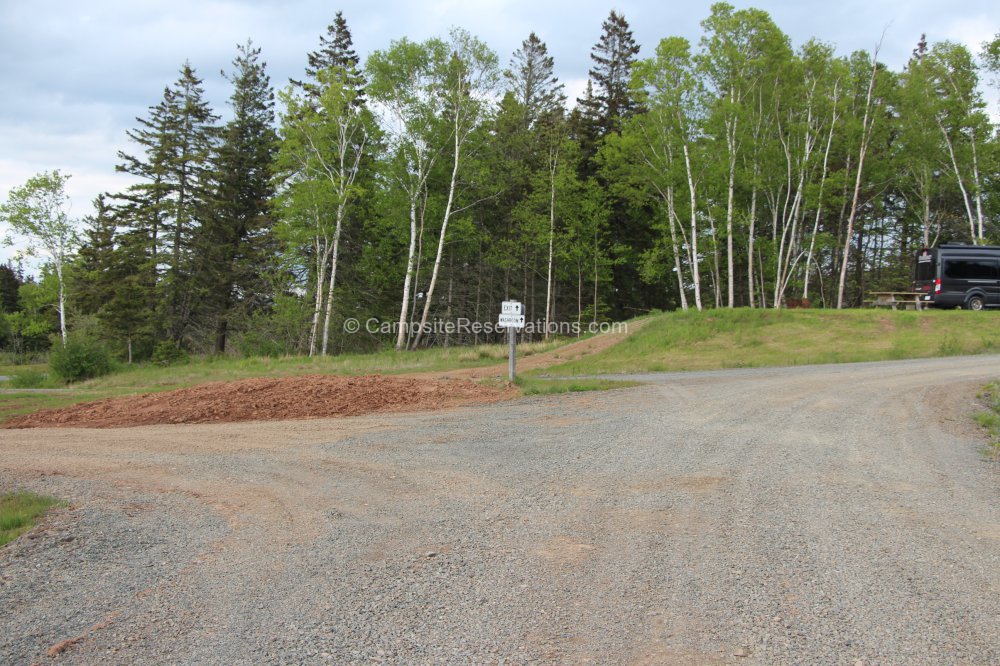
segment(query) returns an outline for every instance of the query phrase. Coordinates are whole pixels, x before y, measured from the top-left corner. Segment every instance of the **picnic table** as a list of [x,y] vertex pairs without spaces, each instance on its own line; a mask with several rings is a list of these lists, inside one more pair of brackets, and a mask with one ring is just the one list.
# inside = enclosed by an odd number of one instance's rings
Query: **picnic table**
[[864,301],[866,306],[873,307],[888,307],[894,310],[901,309],[918,311],[923,309],[921,298],[924,294],[915,291],[899,292],[885,291],[887,292],[869,292],[869,300]]

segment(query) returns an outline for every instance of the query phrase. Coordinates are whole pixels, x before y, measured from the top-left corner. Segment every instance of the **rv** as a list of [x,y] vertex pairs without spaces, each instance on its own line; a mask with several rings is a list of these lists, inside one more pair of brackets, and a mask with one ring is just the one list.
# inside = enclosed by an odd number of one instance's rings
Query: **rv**
[[918,298],[924,306],[947,308],[961,307],[972,310],[981,310],[985,308],[1000,307],[1000,247],[957,244],[945,244],[935,248],[925,248],[917,252],[914,270],[914,290],[920,294]]

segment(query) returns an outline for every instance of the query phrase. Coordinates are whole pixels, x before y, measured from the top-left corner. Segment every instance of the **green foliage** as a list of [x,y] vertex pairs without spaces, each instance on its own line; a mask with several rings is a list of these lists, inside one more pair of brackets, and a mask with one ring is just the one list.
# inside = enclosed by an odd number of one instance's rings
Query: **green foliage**
[[21,285],[18,291],[19,301],[19,309],[14,312],[0,315],[7,338],[7,348],[10,352],[20,355],[48,350],[50,334],[59,331],[58,304],[58,284],[52,272],[45,269],[40,282],[29,281]]
[[30,389],[47,387],[50,386],[49,377],[48,373],[35,369],[30,369],[19,370],[14,373],[7,385],[11,388],[26,388]]
[[[65,186],[70,177],[56,170],[51,172],[44,172],[29,179],[25,184],[10,191],[6,202],[0,205],[0,220],[10,226],[11,231],[28,241],[28,253],[34,255],[40,251],[60,267],[78,242],[74,221],[67,215],[68,197],[65,193]],[[12,238],[8,236],[5,243],[11,244]]]
[[0,495],[0,546],[7,544],[32,527],[43,514],[50,508],[61,503],[54,498],[27,492],[15,492]]
[[49,367],[54,375],[65,382],[76,382],[101,376],[110,373],[112,369],[112,362],[111,355],[106,346],[100,341],[82,334],[74,332],[68,336],[65,344],[55,343],[49,357]]
[[307,351],[308,341],[306,337],[310,312],[307,304],[301,299],[285,294],[279,294],[269,310],[255,313],[245,330],[234,337],[233,346],[241,357],[274,357],[296,355]]
[[189,362],[190,358],[188,352],[175,343],[170,341],[162,341],[157,343],[154,349],[150,360],[154,365],[163,366],[181,365]]
[[[666,37],[642,60],[625,16],[611,11],[594,48],[587,91],[570,111],[546,46],[533,32],[520,44],[503,76],[491,49],[462,29],[416,43],[403,37],[361,62],[340,11],[308,58],[304,77],[282,93],[280,127],[275,127],[272,90],[259,49],[240,45],[230,76],[232,120],[220,127],[190,63],[128,135],[134,149],[118,157],[135,184],[117,195],[98,198],[76,260],[40,234],[66,222],[65,250],[76,242],[63,205],[66,176],[48,172],[13,192],[0,214],[51,256],[46,275],[35,285],[11,267],[0,267],[0,345],[17,353],[45,349],[61,315],[97,317],[100,337],[121,358],[149,359],[157,342],[198,352],[277,356],[376,349],[391,341],[372,335],[345,335],[340,329],[345,319],[492,319],[500,301],[515,297],[526,304],[529,318],[567,321],[629,317],[653,308],[762,307],[805,295],[815,304],[837,304],[843,267],[845,304],[861,304],[867,291],[907,289],[914,248],[944,242],[1000,239],[1000,144],[979,83],[1000,78],[1000,38],[986,43],[979,62],[962,44],[920,41],[905,69],[893,72],[870,51],[838,56],[833,46],[811,38],[796,50],[766,12],[713,3],[698,38]],[[431,334],[422,345],[496,343],[497,336]],[[945,337],[933,341],[934,353],[962,353],[979,345]],[[739,343],[765,350],[769,343],[750,330]],[[887,345],[892,358],[907,357],[908,339]],[[859,173],[860,143],[870,141]],[[874,71],[873,103],[865,101]]]
[[18,293],[19,288],[24,283],[23,276],[9,264],[0,265],[0,314],[16,312],[20,307]]

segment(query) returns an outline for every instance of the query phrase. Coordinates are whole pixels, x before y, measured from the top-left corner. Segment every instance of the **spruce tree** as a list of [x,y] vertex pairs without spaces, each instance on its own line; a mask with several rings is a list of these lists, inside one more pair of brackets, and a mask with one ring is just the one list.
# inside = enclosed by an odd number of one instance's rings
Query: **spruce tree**
[[639,50],[626,19],[615,11],[611,11],[609,18],[602,23],[603,32],[598,42],[592,49],[591,56],[595,66],[588,72],[594,88],[592,94],[578,100],[579,104],[585,107],[583,112],[596,119],[599,137],[611,132],[620,132],[621,121],[632,115],[639,109],[629,90],[632,68]]
[[360,66],[360,58],[353,49],[353,40],[342,11],[337,11],[333,24],[328,26],[326,35],[320,35],[320,49],[307,54],[308,62],[306,71],[307,81],[292,81],[293,86],[302,88],[311,97],[318,98],[321,93],[322,86],[319,81],[319,72],[332,69],[338,72],[336,78],[340,84],[356,92],[354,104],[359,107],[365,104],[364,91],[366,80]]
[[574,132],[583,150],[582,176],[596,176],[601,186],[608,194],[605,204],[609,210],[609,223],[614,251],[613,277],[608,302],[612,316],[629,317],[650,307],[663,305],[662,296],[643,283],[638,272],[639,257],[652,246],[653,234],[649,221],[652,217],[651,211],[638,209],[623,198],[617,189],[615,179],[601,172],[599,153],[607,135],[620,133],[625,121],[642,110],[630,91],[632,71],[639,50],[625,17],[612,10],[602,25],[603,33],[590,54],[594,65],[590,72],[587,94],[578,101],[578,112],[573,120]]
[[[218,119],[205,99],[202,83],[189,63],[184,63],[175,86],[166,88],[161,102],[151,110],[149,119],[137,119],[141,127],[127,134],[144,152],[138,156],[119,153],[122,163],[118,169],[139,177],[141,181],[116,198],[123,202],[118,209],[133,238],[144,246],[144,267],[153,273],[144,280],[147,285],[152,279],[157,285],[160,334],[179,344],[190,328],[196,296],[191,279],[197,259],[193,254],[193,235],[208,214],[211,197],[211,160],[218,133],[215,123]],[[159,275],[161,265],[166,270]]]
[[520,49],[514,52],[510,68],[503,73],[516,100],[524,109],[525,127],[531,127],[541,117],[562,108],[566,98],[563,85],[554,74],[554,59],[548,55],[547,47],[533,31],[523,43]]
[[0,265],[0,313],[12,313],[20,310],[19,288],[24,281],[22,275],[8,264]]
[[270,303],[267,279],[276,256],[270,202],[274,194],[272,166],[277,149],[277,139],[274,127],[274,96],[264,62],[260,60],[260,50],[249,43],[239,46],[233,73],[222,75],[234,86],[230,101],[234,117],[224,126],[214,160],[212,209],[197,233],[195,248],[198,258],[198,288],[202,296],[199,314],[215,331],[214,349],[218,353],[225,352],[230,325],[239,312]]
[[100,194],[93,202],[95,213],[84,220],[87,225],[74,267],[76,275],[73,282],[74,302],[78,310],[84,314],[96,314],[109,299],[114,287],[114,275],[116,222],[104,194]]

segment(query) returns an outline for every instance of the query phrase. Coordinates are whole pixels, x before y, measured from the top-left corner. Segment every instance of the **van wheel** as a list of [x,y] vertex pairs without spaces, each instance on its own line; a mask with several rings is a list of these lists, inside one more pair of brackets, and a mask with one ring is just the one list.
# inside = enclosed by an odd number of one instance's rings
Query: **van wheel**
[[974,310],[976,311],[984,309],[984,299],[980,296],[973,296],[968,299],[965,308],[968,310]]

